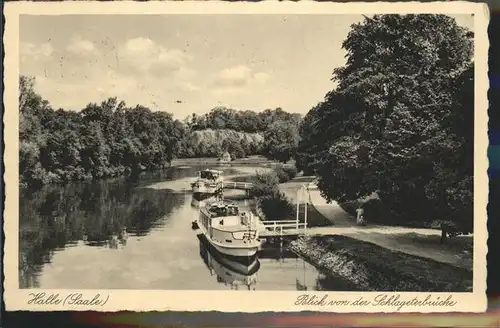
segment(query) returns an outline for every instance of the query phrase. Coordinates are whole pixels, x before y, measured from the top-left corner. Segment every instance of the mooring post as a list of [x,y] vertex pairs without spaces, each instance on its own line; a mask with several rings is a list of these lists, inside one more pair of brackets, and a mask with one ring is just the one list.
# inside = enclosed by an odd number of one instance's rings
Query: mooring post
[[305,203],[305,209],[304,222],[305,220],[304,225],[304,234],[308,233],[307,232],[307,212],[308,196],[307,198],[308,194],[308,188],[306,188],[307,191],[304,203]]
[[299,227],[299,211],[300,201],[299,196],[301,189],[300,187],[297,191],[296,200],[297,205],[296,206],[296,228],[298,231]]

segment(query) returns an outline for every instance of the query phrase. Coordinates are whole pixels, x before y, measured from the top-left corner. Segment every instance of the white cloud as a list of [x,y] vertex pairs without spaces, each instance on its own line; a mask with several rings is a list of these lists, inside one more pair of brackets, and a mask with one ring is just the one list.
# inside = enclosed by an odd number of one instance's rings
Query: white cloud
[[215,96],[221,97],[226,96],[233,96],[238,95],[244,93],[244,88],[238,87],[224,87],[220,88],[216,88],[212,90],[212,94]]
[[195,91],[199,91],[201,88],[198,86],[190,82],[182,82],[179,84],[179,88],[184,91],[191,91],[189,92]]
[[[98,102],[111,97],[116,97],[126,100],[136,100],[128,98],[131,94],[138,90],[138,83],[134,78],[122,75],[112,70],[106,70],[99,78],[93,79],[81,79],[74,82],[70,82],[66,79],[50,78],[43,76],[36,76],[36,89],[44,99],[49,100],[55,108],[61,107],[67,109],[82,109],[88,102]],[[53,102],[58,99],[60,102]]]
[[243,86],[247,85],[250,81],[252,77],[251,73],[251,69],[248,67],[243,65],[239,65],[231,68],[227,68],[222,70],[215,76],[214,83],[216,86],[229,87],[239,86]]
[[237,95],[243,93],[248,86],[255,83],[263,84],[269,80],[271,76],[267,73],[263,72],[253,72],[252,69],[244,65],[240,65],[224,69],[213,76],[212,83],[213,88],[212,93],[217,96],[222,96]]
[[83,56],[89,56],[96,55],[98,54],[98,50],[93,42],[88,40],[82,39],[78,37],[74,37],[71,41],[67,48],[68,51],[74,54],[75,54]]
[[116,72],[116,71],[109,69],[104,75],[96,81],[90,82],[97,87],[106,90],[107,93],[112,96],[120,96],[125,95],[138,88],[138,81],[134,78],[129,76],[125,76]]
[[181,67],[175,72],[174,77],[178,80],[184,80],[182,81],[190,80],[196,77],[197,76],[197,72],[195,69],[188,67]]
[[50,43],[44,43],[40,45],[36,45],[32,43],[26,42],[21,42],[20,45],[19,52],[22,60],[27,59],[29,56],[31,60],[38,60],[48,58],[54,53],[54,49]]
[[178,49],[168,49],[163,46],[156,43],[152,39],[141,37],[129,39],[119,48],[119,53],[120,66],[124,65],[126,68],[142,73],[148,73],[160,77],[164,76],[169,73],[176,72],[186,67],[192,58],[183,51]]
[[270,74],[263,72],[257,72],[253,73],[251,68],[247,66],[243,65],[233,67],[224,69],[218,72],[213,79],[213,83],[215,86],[232,88],[237,87],[243,87],[250,84],[254,82],[263,83],[267,82],[270,78]]
[[260,83],[265,83],[269,80],[271,76],[267,73],[263,72],[257,72],[259,73],[255,73],[254,76],[255,81],[259,82]]

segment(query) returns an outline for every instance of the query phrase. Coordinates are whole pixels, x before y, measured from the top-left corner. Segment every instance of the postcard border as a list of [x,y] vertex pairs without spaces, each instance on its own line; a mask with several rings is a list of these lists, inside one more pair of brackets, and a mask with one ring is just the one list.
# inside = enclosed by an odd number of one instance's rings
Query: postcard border
[[[17,81],[19,74],[18,58],[19,36],[19,14],[39,15],[80,14],[157,14],[161,13],[180,14],[336,14],[408,13],[412,12],[427,13],[462,14],[475,13],[475,97],[476,115],[475,119],[474,214],[474,273],[472,293],[452,293],[459,305],[451,310],[458,312],[483,312],[486,308],[486,257],[487,247],[486,208],[488,201],[487,152],[488,140],[487,133],[488,107],[487,92],[488,88],[487,63],[489,42],[487,32],[489,16],[489,10],[486,4],[464,2],[404,3],[337,3],[299,2],[295,3],[265,2],[253,3],[199,2],[137,3],[133,2],[95,3],[85,2],[45,3],[7,2],[5,6],[4,14],[6,18],[4,39],[5,51],[5,81]],[[18,276],[18,155],[18,135],[18,111],[12,109],[18,107],[17,83],[5,83],[4,100],[5,106],[4,125],[5,153],[11,156],[4,156],[5,168],[4,178],[6,189],[4,220],[5,244],[4,270],[5,274],[5,302],[7,310],[25,310],[48,311],[61,310],[92,311],[142,311],[149,310],[200,311],[255,312],[272,311],[295,312],[300,310],[343,313],[360,312],[366,313],[394,312],[394,309],[364,308],[337,308],[299,307],[292,305],[300,292],[271,292],[263,291],[243,292],[246,296],[230,291],[181,291],[127,290],[70,290],[19,289]],[[80,292],[86,294],[107,294],[111,296],[104,307],[55,306],[27,305],[28,294],[35,291],[67,294],[71,292]],[[330,296],[353,300],[361,296],[380,292],[327,292]],[[450,312],[450,308],[422,308],[406,307],[400,312]],[[205,300],[215,296],[226,301],[207,306]],[[387,293],[410,297],[421,293]],[[323,292],[310,292],[311,295],[324,296]],[[141,305],[133,303],[140,298]]]

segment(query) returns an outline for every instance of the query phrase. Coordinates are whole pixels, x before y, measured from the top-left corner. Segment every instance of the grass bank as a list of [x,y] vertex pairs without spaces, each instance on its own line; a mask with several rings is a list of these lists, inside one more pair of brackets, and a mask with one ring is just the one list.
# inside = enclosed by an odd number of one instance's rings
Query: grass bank
[[436,292],[472,292],[472,271],[435,261],[387,249],[371,243],[340,235],[330,235],[326,236],[315,236],[299,239],[290,243],[289,248],[325,274],[345,280],[357,286],[362,290],[371,291],[401,291]]

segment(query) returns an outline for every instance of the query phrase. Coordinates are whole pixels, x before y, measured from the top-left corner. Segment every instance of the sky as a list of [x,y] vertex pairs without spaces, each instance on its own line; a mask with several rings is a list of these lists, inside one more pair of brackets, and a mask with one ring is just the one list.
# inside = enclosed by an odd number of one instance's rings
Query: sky
[[[181,120],[192,113],[203,114],[217,106],[225,106],[236,109],[260,111],[280,107],[287,111],[304,114],[324,98],[325,94],[335,87],[331,79],[334,68],[344,65],[346,52],[341,47],[352,25],[363,20],[361,15],[88,15],[35,16],[20,16],[20,74],[35,76],[37,92],[55,108],[78,111],[91,102],[100,102],[110,97],[116,97],[131,106],[139,104],[154,110],[168,111]],[[473,29],[473,19],[469,16],[454,16],[458,24]]]

